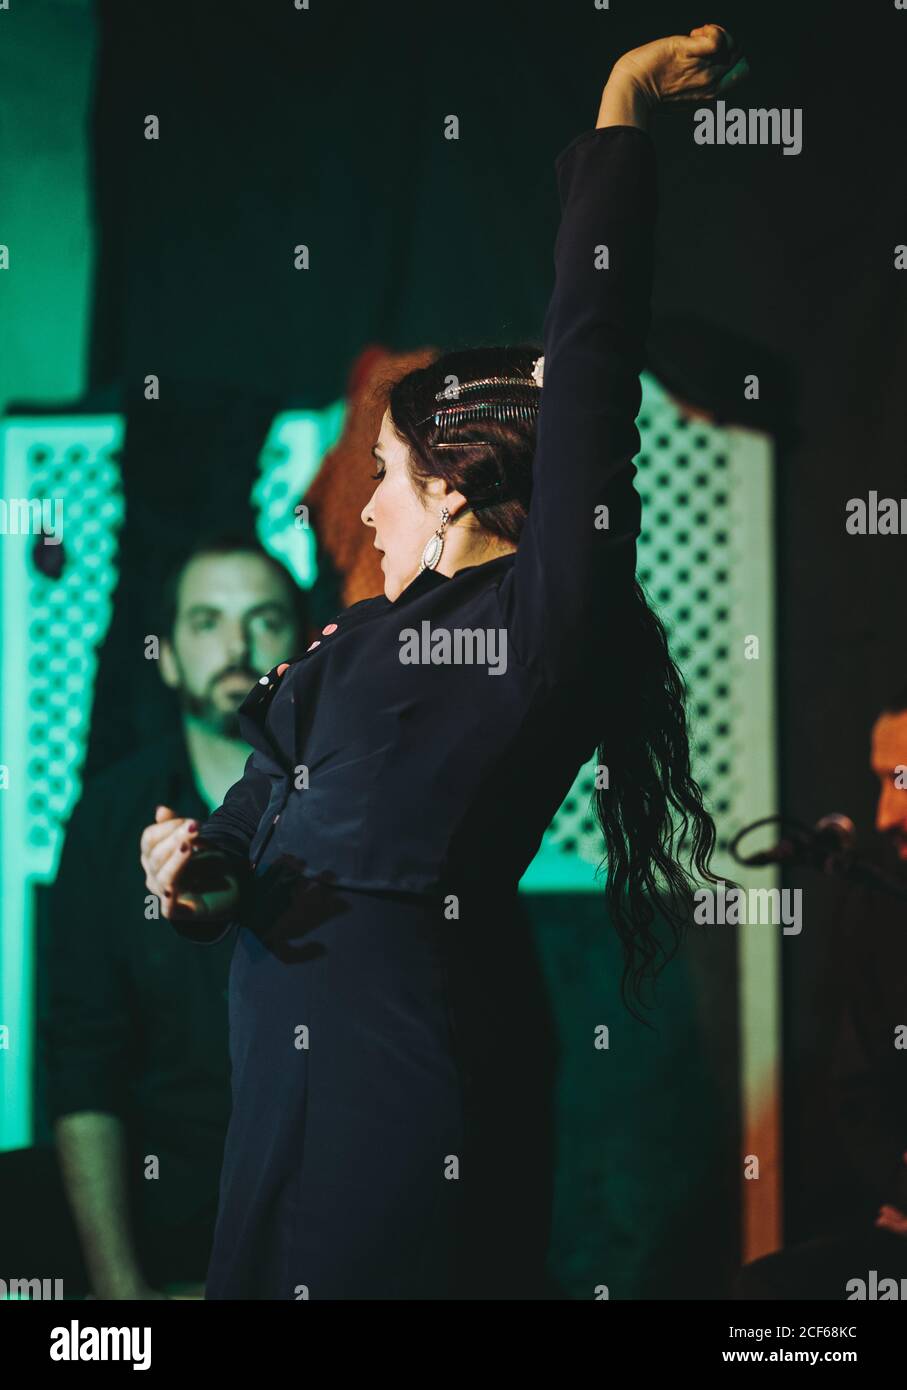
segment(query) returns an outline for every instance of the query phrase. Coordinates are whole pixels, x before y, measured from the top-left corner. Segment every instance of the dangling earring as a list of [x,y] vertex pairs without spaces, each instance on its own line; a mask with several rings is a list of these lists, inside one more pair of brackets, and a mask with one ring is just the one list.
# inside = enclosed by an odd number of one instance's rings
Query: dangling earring
[[449,508],[445,504],[440,511],[441,521],[440,525],[424,547],[420,564],[420,572],[426,569],[435,569],[441,557],[444,543],[444,533],[450,517]]

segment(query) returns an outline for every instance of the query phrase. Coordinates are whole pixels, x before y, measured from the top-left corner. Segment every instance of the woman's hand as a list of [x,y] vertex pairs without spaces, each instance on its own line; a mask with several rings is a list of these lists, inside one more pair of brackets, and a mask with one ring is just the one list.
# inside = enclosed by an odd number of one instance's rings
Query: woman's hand
[[681,35],[663,38],[629,51],[619,59],[612,73],[612,77],[619,74],[636,88],[650,106],[666,103],[694,101],[703,102],[715,99],[744,78],[749,70],[741,50],[727,30],[716,24],[707,24],[693,29],[688,37]]
[[167,920],[198,919],[207,922],[229,919],[234,913],[239,902],[239,884],[227,858],[222,852],[208,846],[199,838],[197,822],[177,816],[169,807],[159,806],[156,811],[155,822],[144,830],[140,841],[141,862],[146,874],[146,886],[160,899],[162,916]]

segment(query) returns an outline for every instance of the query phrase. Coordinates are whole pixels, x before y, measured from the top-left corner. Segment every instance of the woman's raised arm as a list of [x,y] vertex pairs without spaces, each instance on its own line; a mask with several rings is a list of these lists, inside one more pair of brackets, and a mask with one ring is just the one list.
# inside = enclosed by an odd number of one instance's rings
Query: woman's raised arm
[[709,100],[739,79],[745,71],[731,37],[712,24],[685,36],[660,40],[628,53],[616,64],[603,93],[596,127],[578,136],[560,155],[555,164],[562,214],[555,245],[555,285],[544,323],[544,369],[530,510],[510,578],[502,586],[502,598],[516,655],[552,682],[583,675],[624,609],[635,574],[640,505],[633,481],[640,436],[635,424],[641,401],[640,377],[649,322],[656,198],[655,149],[647,129],[650,112],[661,102]]

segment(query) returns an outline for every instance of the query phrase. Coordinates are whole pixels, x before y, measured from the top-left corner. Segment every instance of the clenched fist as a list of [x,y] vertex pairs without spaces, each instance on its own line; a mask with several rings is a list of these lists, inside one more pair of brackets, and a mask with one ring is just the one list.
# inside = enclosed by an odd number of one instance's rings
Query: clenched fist
[[239,900],[239,882],[229,859],[219,850],[208,846],[199,838],[197,822],[178,816],[169,807],[161,806],[156,810],[155,821],[143,831],[140,844],[141,862],[146,874],[146,887],[160,899],[162,915],[167,919],[195,919],[206,922],[226,920],[235,913]]
[[707,24],[692,30],[689,36],[680,35],[663,38],[629,51],[618,60],[615,70],[632,81],[650,105],[688,101],[708,101],[720,95],[748,75],[748,66],[739,47],[727,30],[716,24]]

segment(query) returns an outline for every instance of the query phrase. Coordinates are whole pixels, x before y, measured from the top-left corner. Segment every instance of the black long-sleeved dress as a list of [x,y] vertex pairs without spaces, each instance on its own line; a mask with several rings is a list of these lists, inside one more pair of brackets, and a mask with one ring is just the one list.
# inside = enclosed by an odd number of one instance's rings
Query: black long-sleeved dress
[[[580,768],[602,739],[600,681],[622,679],[618,625],[633,585],[640,506],[634,483],[641,368],[648,325],[656,196],[654,147],[648,134],[632,126],[581,133],[555,161],[563,214],[555,246],[556,282],[544,325],[544,371],[530,513],[516,552],[455,573],[421,572],[393,602],[382,595],[350,606],[303,657],[263,677],[242,706],[243,731],[253,748],[244,773],[200,833],[236,858],[245,882],[229,986],[233,1109],[226,1145],[207,1298],[504,1298],[541,1296],[548,1202],[545,1123],[538,1084],[550,1058],[539,1046],[537,1001],[515,898],[517,884]],[[198,941],[221,939],[227,927],[177,926]],[[415,643],[423,659],[406,663],[400,654]]]

